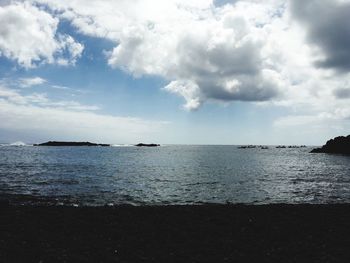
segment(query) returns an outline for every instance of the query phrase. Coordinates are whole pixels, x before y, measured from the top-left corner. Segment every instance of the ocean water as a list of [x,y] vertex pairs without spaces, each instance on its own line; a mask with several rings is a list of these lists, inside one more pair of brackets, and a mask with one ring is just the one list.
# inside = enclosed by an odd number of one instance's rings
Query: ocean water
[[236,146],[179,146],[173,145],[154,148],[122,147],[35,147],[2,145],[0,149],[0,197],[5,197],[15,202],[47,202],[57,204],[79,204],[84,205],[129,204],[139,205],[152,204],[192,204],[215,203],[252,203],[256,204],[277,203],[341,203],[350,202],[350,156],[322,154],[309,154],[311,148],[285,149],[270,148],[266,150],[260,149],[240,149]]

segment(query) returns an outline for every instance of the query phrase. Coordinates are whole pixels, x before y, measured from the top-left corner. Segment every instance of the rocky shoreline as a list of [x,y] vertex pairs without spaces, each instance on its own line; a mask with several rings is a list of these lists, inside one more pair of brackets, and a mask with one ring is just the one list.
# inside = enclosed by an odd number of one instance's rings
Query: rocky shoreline
[[346,136],[348,137],[340,136],[335,138],[328,141],[327,142],[325,145],[320,148],[313,149],[311,152],[312,153],[327,153],[346,154],[350,154],[350,135]]

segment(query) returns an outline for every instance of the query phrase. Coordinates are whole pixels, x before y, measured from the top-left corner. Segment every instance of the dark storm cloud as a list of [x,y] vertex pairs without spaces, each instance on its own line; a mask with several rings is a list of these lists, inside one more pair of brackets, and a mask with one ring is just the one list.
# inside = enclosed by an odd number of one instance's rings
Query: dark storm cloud
[[267,101],[272,99],[278,96],[280,91],[276,88],[276,84],[269,80],[264,79],[262,76],[256,75],[258,76],[236,76],[237,81],[240,83],[237,87],[231,90],[229,89],[225,89],[223,85],[218,85],[213,82],[203,82],[199,81],[199,85],[202,87],[202,91],[205,97],[221,101],[235,101],[233,100],[242,101]]
[[181,42],[177,50],[177,53],[179,57],[178,61],[181,66],[177,68],[176,75],[183,79],[190,79],[199,87],[202,98],[220,101],[268,101],[278,96],[280,91],[276,81],[272,78],[263,74],[264,69],[263,62],[261,55],[261,44],[250,41],[246,41],[237,47],[232,43],[225,41],[218,43],[212,48],[208,48],[208,40],[204,41],[199,41],[193,37],[188,37]]
[[350,98],[350,88],[339,88],[334,91],[334,96],[339,99],[346,99]]
[[340,72],[350,72],[350,2],[342,2],[335,0],[307,0],[293,0],[291,3],[293,15],[305,26],[308,32],[308,40],[313,44],[317,45],[324,53],[324,59],[315,62],[315,66],[323,68],[332,68]]

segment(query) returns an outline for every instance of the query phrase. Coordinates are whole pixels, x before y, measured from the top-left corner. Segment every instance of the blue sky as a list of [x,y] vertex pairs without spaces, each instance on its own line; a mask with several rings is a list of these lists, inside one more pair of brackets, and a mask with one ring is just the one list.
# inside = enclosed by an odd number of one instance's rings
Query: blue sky
[[[328,0],[312,7],[299,1],[294,2],[273,0],[260,3],[253,1],[186,1],[174,0],[153,5],[147,0],[131,4],[126,1],[89,2],[47,1],[0,1],[0,21],[5,27],[0,33],[0,141],[6,142],[21,141],[32,143],[50,140],[86,140],[118,144],[153,142],[172,144],[321,144],[330,137],[348,133],[350,116],[348,68],[335,51],[350,39],[346,30],[343,38],[332,39],[318,32],[343,22],[337,18],[342,10],[350,5],[347,1]],[[334,8],[334,14],[329,14],[329,25],[306,15],[314,8],[322,12],[331,4]],[[345,46],[344,54],[350,53],[350,48]]]

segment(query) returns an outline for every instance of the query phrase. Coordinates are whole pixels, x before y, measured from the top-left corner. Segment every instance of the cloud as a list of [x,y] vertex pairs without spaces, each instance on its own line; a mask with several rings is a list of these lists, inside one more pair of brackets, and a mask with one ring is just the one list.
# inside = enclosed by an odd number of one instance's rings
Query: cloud
[[84,46],[77,42],[70,36],[57,33],[57,27],[59,20],[50,14],[27,2],[16,3],[0,6],[0,55],[1,55],[18,62],[18,64],[26,68],[32,68],[39,64],[49,63],[50,64],[55,63],[67,65],[75,64],[76,59],[80,57]]
[[45,79],[38,77],[33,77],[31,78],[23,78],[19,79],[19,83],[21,87],[26,88],[34,86],[43,84],[47,82]]
[[295,1],[291,1],[292,11],[293,15],[306,26],[309,42],[318,47],[321,51],[320,58],[314,62],[318,67],[334,69],[340,72],[350,72],[350,25],[349,21],[350,11],[350,1],[330,0],[325,0],[321,1],[313,0],[308,1],[298,0]]
[[[68,19],[81,33],[96,37],[108,38],[116,43],[115,48],[109,52],[108,62],[111,67],[121,69],[137,77],[144,75],[154,75],[159,76],[169,81],[165,89],[184,97],[186,101],[185,109],[196,109],[207,100],[222,101],[263,101],[270,100],[279,96],[281,92],[281,79],[278,71],[270,62],[264,50],[268,41],[268,32],[258,23],[271,23],[280,19],[263,14],[269,9],[274,8],[275,4],[267,5],[251,1],[246,2],[234,1],[229,4],[216,6],[212,1],[185,1],[181,0],[161,1],[153,1],[149,0],[132,2],[126,1],[89,1],[89,5],[84,1],[51,1],[39,0],[34,2],[47,5],[63,19]],[[192,92],[195,85],[196,91]]]
[[0,98],[6,99],[8,101],[15,104],[22,105],[34,105],[42,107],[48,107],[66,109],[70,110],[83,111],[95,111],[101,109],[97,106],[93,105],[83,105],[78,102],[74,101],[67,101],[63,100],[57,101],[49,99],[47,95],[42,93],[37,93],[35,92],[28,95],[22,95],[20,90],[17,90],[12,88],[8,88],[0,85]]
[[335,92],[333,92],[335,96],[339,99],[350,99],[350,88],[339,88],[335,90],[333,91]]
[[[72,36],[59,34],[58,36],[59,42],[59,48],[57,52],[61,56],[56,59],[56,63],[63,66],[74,65],[76,64],[78,58],[80,58],[84,49],[84,47],[82,44],[75,42],[75,40],[71,37]],[[66,56],[62,55],[65,53],[69,54]]]
[[28,95],[22,95],[19,91],[0,86],[0,130],[15,132],[18,134],[26,134],[28,133],[40,135],[38,138],[43,138],[61,140],[90,140],[109,143],[134,143],[143,140],[149,140],[158,134],[168,123],[161,121],[151,121],[133,117],[123,117],[103,114],[95,112],[100,108],[95,106],[83,105],[77,102],[71,101],[55,101],[51,100],[44,95],[35,93]]
[[[52,40],[56,45],[51,54],[53,62],[49,62],[51,57],[47,55],[40,59],[46,63],[73,64],[82,53],[83,47],[70,36],[57,33],[57,24],[59,20],[69,21],[80,34],[107,39],[115,43],[114,48],[105,53],[109,65],[136,77],[145,76],[158,76],[167,81],[164,89],[185,99],[184,109],[195,110],[208,101],[222,102],[239,101],[247,101],[262,105],[283,106],[290,110],[285,122],[297,124],[292,117],[312,116],[320,120],[347,120],[347,113],[350,107],[347,91],[350,65],[349,25],[348,18],[350,1],[341,0],[310,1],[292,0],[271,0],[263,1],[249,0],[231,1],[189,0],[137,0],[133,1],[121,0],[90,1],[76,0],[32,0],[24,4],[11,4],[12,8],[17,8],[24,13],[14,21],[27,19],[34,12],[38,12],[33,21],[38,21],[41,16],[48,20],[48,30],[47,44]],[[25,60],[16,58],[20,64],[32,65],[36,59]],[[65,56],[66,52],[71,54],[69,61]],[[35,45],[40,46],[40,40]]]
[[186,100],[186,104],[184,106],[185,109],[189,110],[193,110],[198,109],[201,103],[200,92],[200,90],[197,84],[192,82],[184,81],[173,81],[167,85],[164,89],[172,93],[177,94],[181,96]]
[[298,115],[288,116],[277,119],[274,123],[275,126],[286,127],[305,126],[303,127],[308,126],[311,128],[317,125],[318,127],[323,126],[323,127],[327,126],[330,122],[339,121],[350,118],[350,111],[336,111],[332,113],[326,112],[322,112],[316,115]]
[[277,73],[274,68],[267,67],[266,62],[261,53],[265,42],[262,30],[251,25],[248,18],[244,17],[238,8],[230,7],[226,9],[217,9],[211,6],[211,8],[201,9],[189,9],[185,7],[179,7],[173,11],[184,19],[176,24],[172,21],[165,21],[153,22],[152,27],[141,25],[131,27],[122,31],[118,46],[114,49],[109,59],[109,65],[123,69],[137,76],[145,74],[158,75],[171,81],[165,89],[184,97],[186,101],[185,109],[196,109],[204,102],[208,100],[223,101],[260,101],[269,100],[278,96],[280,86],[270,76]]
[[56,85],[51,85],[50,87],[54,89],[61,90],[74,90],[66,86]]

